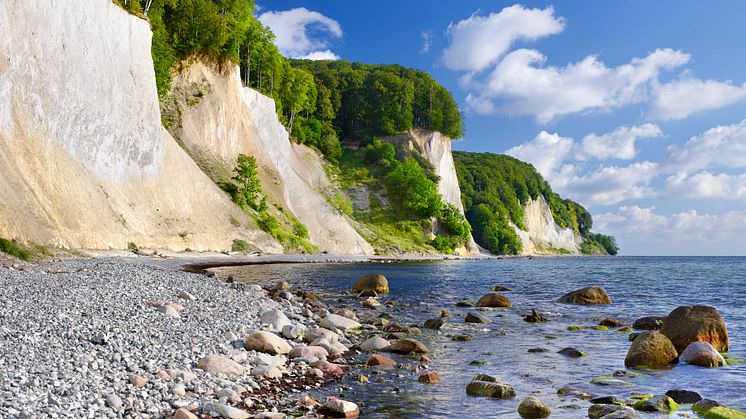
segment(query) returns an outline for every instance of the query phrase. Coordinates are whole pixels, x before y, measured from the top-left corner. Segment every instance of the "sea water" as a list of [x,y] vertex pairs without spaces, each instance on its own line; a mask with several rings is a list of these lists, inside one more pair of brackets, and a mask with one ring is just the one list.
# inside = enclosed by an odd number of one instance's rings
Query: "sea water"
[[[440,372],[441,382],[432,386],[417,382],[418,373],[404,369],[377,375],[366,369],[355,371],[344,382],[326,388],[319,397],[334,395],[359,403],[365,417],[517,417],[517,406],[526,396],[535,396],[553,408],[552,418],[587,418],[588,401],[557,395],[557,390],[566,385],[599,396],[616,395],[625,398],[635,395],[658,394],[677,388],[696,391],[729,407],[746,410],[746,364],[738,363],[719,368],[703,368],[681,364],[668,370],[642,371],[634,378],[620,378],[629,385],[612,387],[590,383],[594,378],[613,375],[615,371],[625,370],[624,359],[629,346],[628,333],[596,330],[569,331],[568,326],[595,326],[601,319],[609,317],[631,323],[642,316],[664,316],[678,306],[702,304],[716,307],[726,321],[730,338],[730,359],[746,360],[746,258],[713,257],[541,257],[530,259],[470,260],[423,263],[329,264],[296,264],[249,266],[233,268],[241,280],[268,284],[287,280],[294,288],[329,293],[327,303],[360,307],[358,299],[344,294],[359,276],[370,273],[383,273],[388,279],[391,293],[383,300],[396,300],[396,305],[388,310],[400,324],[417,325],[447,309],[451,314],[441,331],[424,330],[417,338],[431,350],[429,370]],[[494,285],[509,287],[513,291],[501,293],[511,300],[513,307],[482,312],[492,321],[488,324],[464,324],[463,317],[471,308],[456,307],[455,303],[465,298],[478,299]],[[496,400],[466,396],[465,388],[472,376],[479,373],[489,374],[514,387],[518,395],[514,400]],[[578,306],[555,303],[566,292],[590,285],[599,285],[606,289],[612,301],[612,305]],[[527,323],[522,318],[534,308],[551,320],[547,323]],[[567,347],[575,348],[588,355],[575,360],[556,353]],[[473,335],[473,341],[455,342],[450,337],[463,334]],[[370,383],[360,384],[354,379],[359,374],[369,375]],[[416,359],[401,357],[401,362],[417,365]],[[529,348],[544,348],[548,352],[528,353]],[[685,406],[676,416],[691,413]]]

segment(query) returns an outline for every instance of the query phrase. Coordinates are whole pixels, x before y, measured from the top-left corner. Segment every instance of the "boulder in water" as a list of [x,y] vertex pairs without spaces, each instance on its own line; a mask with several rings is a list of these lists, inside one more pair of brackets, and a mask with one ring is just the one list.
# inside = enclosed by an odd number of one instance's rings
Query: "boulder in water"
[[633,324],[632,328],[639,330],[660,330],[661,327],[666,318],[665,316],[647,316],[636,320]]
[[511,307],[512,305],[510,301],[505,297],[495,292],[494,292],[483,295],[477,302],[476,305],[478,307]]
[[444,325],[444,321],[440,318],[435,318],[437,319],[429,319],[425,321],[423,327],[427,329],[438,330]]
[[352,292],[356,293],[360,293],[367,290],[372,290],[379,294],[389,294],[389,287],[388,282],[385,276],[381,274],[370,274],[360,277],[352,286]]
[[551,413],[551,409],[537,398],[535,397],[527,397],[520,403],[517,410],[519,414],[522,418],[529,419],[538,419],[542,418],[549,417]]
[[596,286],[589,286],[569,293],[561,297],[557,302],[561,303],[585,305],[602,304],[611,304],[611,300],[606,292],[603,288]]
[[568,347],[558,351],[558,353],[564,356],[571,358],[579,358],[584,356],[584,354],[580,351],[574,348]]
[[669,339],[661,333],[653,331],[650,331],[639,334],[632,343],[625,359],[625,366],[630,367],[640,367],[658,369],[667,367],[671,364],[677,362],[678,353]]
[[704,367],[713,367],[724,366],[726,363],[722,355],[708,342],[691,342],[679,357],[680,361],[686,362],[688,364]]
[[638,411],[649,412],[670,412],[674,410],[678,407],[677,403],[669,397],[665,395],[658,395],[640,400],[634,403],[632,407]]
[[421,353],[428,353],[429,351],[427,347],[423,344],[415,339],[407,338],[397,339],[392,345],[384,349],[387,350],[385,351],[402,354]]
[[524,321],[531,323],[539,323],[548,322],[549,320],[541,315],[536,309],[532,309],[531,313],[525,316],[524,317]]
[[629,407],[607,404],[595,404],[589,407],[587,416],[591,419],[636,419],[639,417],[637,413]]
[[435,384],[439,382],[440,381],[440,377],[439,373],[434,371],[430,371],[420,375],[417,380],[421,383],[428,384]]
[[469,312],[465,317],[465,323],[476,323],[483,324],[490,323],[490,320],[486,317],[480,313],[476,312]]
[[696,392],[680,389],[674,389],[666,392],[666,395],[670,397],[676,402],[680,404],[692,404],[702,400],[701,395]]
[[495,381],[484,381],[474,380],[467,385],[466,390],[467,395],[489,397],[500,399],[513,399],[516,395],[515,391],[512,386]]
[[669,338],[679,352],[683,352],[690,343],[698,341],[709,342],[718,352],[729,352],[729,342],[727,329],[723,319],[714,307],[706,306],[681,306],[671,312],[662,325],[661,332]]

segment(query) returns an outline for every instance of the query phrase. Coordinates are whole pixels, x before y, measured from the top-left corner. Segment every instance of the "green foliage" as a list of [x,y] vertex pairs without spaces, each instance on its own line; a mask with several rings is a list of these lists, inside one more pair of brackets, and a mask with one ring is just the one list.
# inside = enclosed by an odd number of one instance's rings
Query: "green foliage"
[[344,193],[337,191],[330,199],[331,205],[345,215],[352,216],[354,209],[351,201]]
[[436,237],[430,242],[431,246],[441,253],[447,254],[451,254],[458,245],[457,241],[452,238],[448,236],[436,235]]
[[289,65],[310,71],[314,76],[319,98],[315,115],[319,120],[331,122],[342,138],[362,139],[372,135],[393,135],[415,127],[440,131],[453,139],[463,136],[462,116],[450,93],[425,72],[394,65],[374,65],[348,62],[343,60],[329,61],[291,60]]
[[616,255],[619,249],[614,237],[598,233],[589,233],[580,247],[583,254],[601,254]]
[[33,256],[33,253],[23,246],[15,241],[11,241],[6,239],[0,238],[0,252],[5,253],[9,255],[25,261],[31,260]]
[[231,250],[231,251],[238,252],[246,252],[249,248],[249,246],[247,242],[243,240],[239,239],[234,239],[232,243]]
[[257,221],[258,226],[264,231],[274,236],[275,236],[277,231],[279,227],[279,223],[277,218],[266,212],[261,212]]
[[457,239],[457,244],[463,244],[468,240],[471,232],[471,227],[467,221],[457,208],[450,204],[445,204],[440,215],[440,219],[445,229],[449,235]]
[[235,174],[232,179],[237,185],[235,193],[233,197],[234,202],[240,206],[248,206],[258,211],[260,204],[259,197],[262,191],[261,183],[258,174],[258,168],[255,157],[239,154],[237,161],[237,165],[234,170]]
[[378,138],[374,137],[371,143],[366,146],[365,153],[365,159],[367,163],[380,165],[386,168],[392,168],[396,163],[396,151],[393,145],[389,143],[384,143]]
[[396,164],[392,171],[386,176],[385,181],[388,198],[408,215],[423,218],[438,216],[443,208],[443,204],[437,189],[437,184],[427,176],[422,167],[414,159],[408,158],[402,163]]
[[616,254],[618,249],[612,237],[591,233],[592,223],[591,214],[581,205],[568,199],[563,199],[557,194],[553,192],[550,186],[532,166],[509,156],[484,153],[454,152],[454,158],[467,217],[474,231],[475,240],[481,245],[494,253],[507,254],[518,254],[522,246],[519,238],[511,226],[511,223],[523,229],[524,207],[529,200],[542,196],[548,204],[555,221],[560,227],[572,229],[586,240],[580,249],[585,253]]

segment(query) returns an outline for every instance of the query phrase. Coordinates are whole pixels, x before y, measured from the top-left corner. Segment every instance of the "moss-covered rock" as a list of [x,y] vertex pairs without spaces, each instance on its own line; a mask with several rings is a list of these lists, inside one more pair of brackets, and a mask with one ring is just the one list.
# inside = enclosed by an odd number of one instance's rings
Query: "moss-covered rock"
[[671,364],[677,362],[678,354],[670,340],[665,336],[658,332],[651,331],[641,333],[632,343],[625,359],[625,366],[636,368],[645,368],[660,369],[668,367]]

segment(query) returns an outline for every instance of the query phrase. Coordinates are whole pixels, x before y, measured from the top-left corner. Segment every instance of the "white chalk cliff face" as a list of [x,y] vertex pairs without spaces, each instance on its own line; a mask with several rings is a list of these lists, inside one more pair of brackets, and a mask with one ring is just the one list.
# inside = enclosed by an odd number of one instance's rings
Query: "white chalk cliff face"
[[[464,209],[461,200],[461,193],[452,152],[452,140],[439,132],[420,129],[411,129],[407,134],[389,138],[385,140],[402,145],[409,151],[417,151],[432,165],[435,173],[439,178],[438,191],[445,202],[455,206],[463,215]],[[469,242],[464,249],[460,249],[459,253],[466,255],[478,253],[479,249],[471,236]]]
[[549,206],[541,194],[537,199],[531,200],[526,204],[524,209],[525,213],[524,218],[525,231],[513,226],[519,236],[523,244],[522,254],[528,255],[553,253],[551,249],[564,249],[572,253],[579,253],[579,245],[583,240],[576,236],[573,230],[568,228],[562,228],[555,223]]
[[253,155],[262,168],[260,172],[263,188],[274,200],[288,210],[308,228],[310,241],[320,249],[335,254],[373,254],[374,250],[355,230],[345,216],[328,204],[323,191],[331,186],[323,167],[321,157],[310,148],[291,142],[288,133],[277,117],[274,100],[253,90],[242,86],[238,66],[221,71],[200,62],[194,62],[174,79],[174,90],[190,91],[202,89],[204,95],[199,102],[190,106],[183,106],[181,120],[172,130],[180,142],[203,168],[212,173],[224,176],[231,173],[239,154]]
[[109,0],[2,0],[0,9],[0,236],[66,247],[85,248],[125,248],[130,241],[142,246],[174,249],[219,250],[230,248],[233,239],[245,239],[266,252],[280,252],[281,248],[276,241],[261,231],[232,227],[236,220],[245,225],[250,222],[195,164],[162,127],[150,50],[151,32],[147,22],[128,14]]

